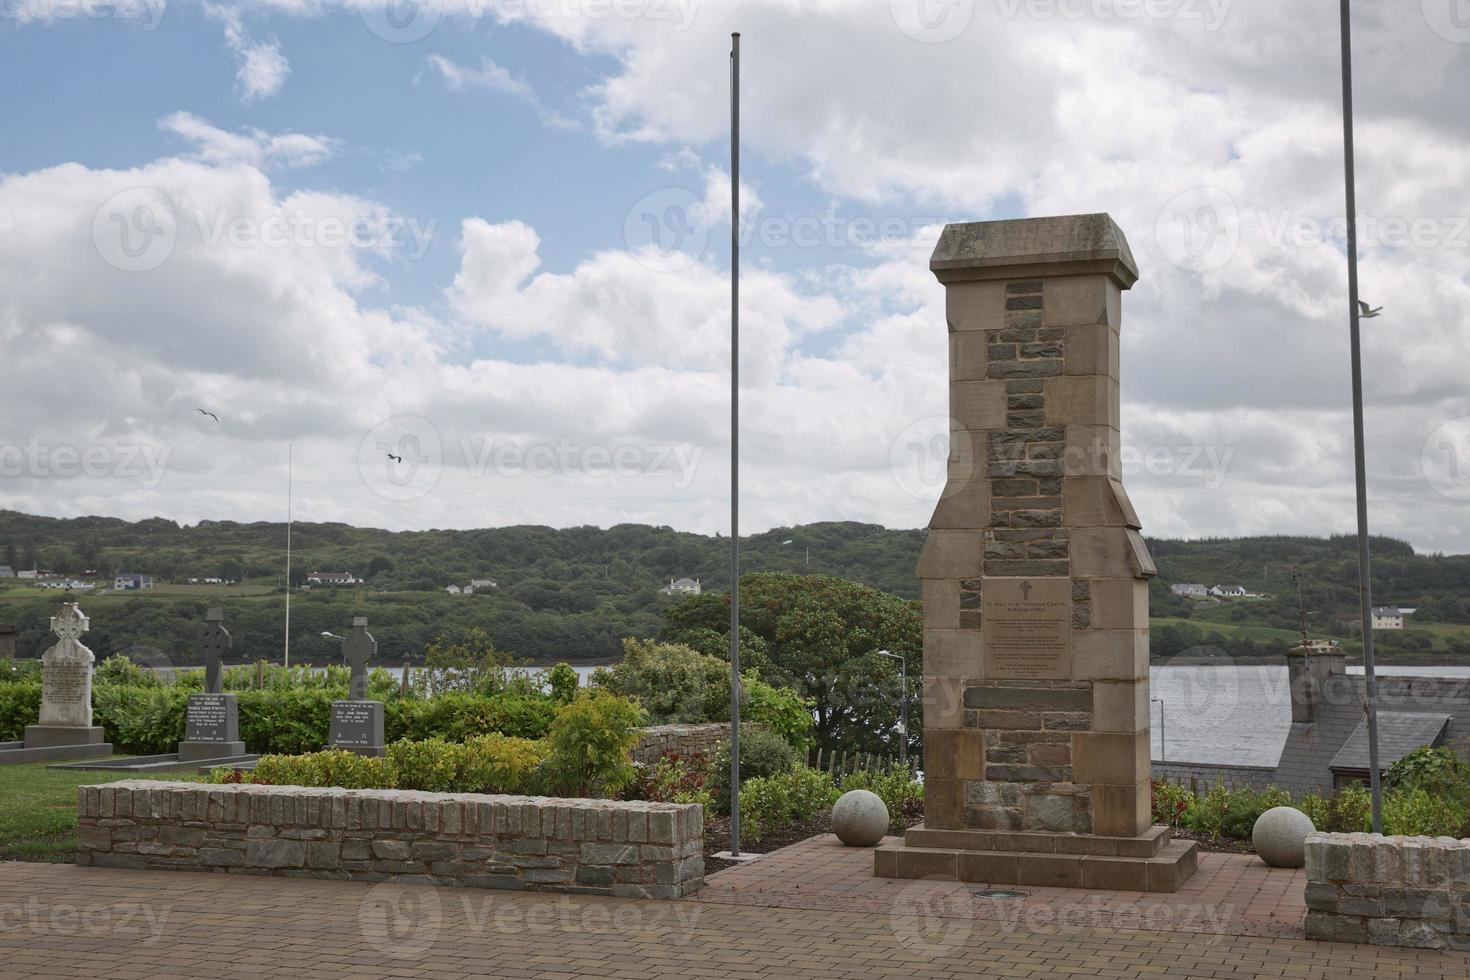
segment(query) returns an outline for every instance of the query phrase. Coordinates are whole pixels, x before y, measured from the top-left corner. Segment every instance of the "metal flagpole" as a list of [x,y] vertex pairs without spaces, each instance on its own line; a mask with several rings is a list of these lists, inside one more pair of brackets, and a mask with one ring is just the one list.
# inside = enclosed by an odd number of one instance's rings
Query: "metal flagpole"
[[292,481],[294,456],[292,443],[288,443],[288,509],[286,563],[285,635],[284,640],[284,666],[289,669],[290,619],[291,577],[291,545],[292,523]]
[[739,95],[740,33],[733,33],[730,70],[731,114],[731,427],[731,590],[730,613],[731,705],[731,804],[730,808],[731,834],[730,856],[739,858],[740,828],[739,794],[740,790],[740,765],[739,568],[739,394],[739,190]]
[[1374,833],[1382,834],[1382,808],[1376,704],[1376,684],[1373,643],[1372,607],[1366,487],[1359,300],[1358,285],[1351,56],[1350,0],[1340,0],[1340,18],[1347,250],[1350,321],[1350,336],[1359,571],[1365,684],[1365,709],[1369,750],[1369,771],[1372,802],[1372,828]]

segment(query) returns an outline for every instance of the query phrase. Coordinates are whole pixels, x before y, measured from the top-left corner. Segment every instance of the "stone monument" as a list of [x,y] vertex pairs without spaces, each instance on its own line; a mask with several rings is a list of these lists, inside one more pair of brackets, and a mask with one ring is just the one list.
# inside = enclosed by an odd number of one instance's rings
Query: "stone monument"
[[76,603],[64,603],[59,613],[51,618],[50,624],[59,641],[42,656],[42,700],[37,724],[26,726],[23,743],[0,743],[0,764],[75,759],[112,754],[112,746],[105,741],[102,727],[93,725],[91,696],[94,655],[79,639],[89,628],[89,621]]
[[368,666],[376,651],[376,641],[367,630],[367,617],[353,617],[352,627],[343,641],[344,655],[351,669],[348,700],[333,702],[328,748],[345,749],[365,755],[381,756],[386,753],[384,742],[384,707],[382,702],[368,699]]
[[232,636],[223,625],[223,614],[221,608],[208,609],[203,640],[203,655],[205,666],[205,693],[190,696],[187,707],[185,740],[178,744],[177,754],[180,761],[191,762],[245,756],[245,744],[239,739],[238,696],[223,692],[222,660],[232,647]]
[[1167,828],[1151,825],[1148,663],[1148,578],[1156,573],[1121,481],[1119,426],[1119,348],[1122,294],[1138,277],[1124,234],[1106,213],[948,225],[931,258],[931,269],[945,286],[949,335],[951,442],[947,482],[934,513],[918,570],[923,588],[925,736],[925,822],[874,854],[877,876],[915,878],[939,875],[974,882],[1173,892],[1195,869],[1194,843],[1170,840]]

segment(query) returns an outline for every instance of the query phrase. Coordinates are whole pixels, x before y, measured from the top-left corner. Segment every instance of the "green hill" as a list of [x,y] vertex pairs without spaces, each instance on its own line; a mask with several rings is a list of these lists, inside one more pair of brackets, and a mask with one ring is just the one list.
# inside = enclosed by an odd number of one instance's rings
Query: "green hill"
[[[332,524],[297,523],[293,529],[292,659],[328,661],[339,651],[322,631],[340,632],[354,614],[368,614],[384,660],[421,656],[426,643],[439,633],[476,626],[486,629],[499,647],[539,661],[603,661],[617,656],[623,636],[653,636],[673,598],[658,591],[673,578],[697,578],[707,591],[729,588],[728,539],[641,525],[556,529],[541,526],[400,532]],[[207,521],[187,527],[159,518],[136,522],[107,518],[53,519],[0,510],[0,564],[72,574],[95,569],[108,585],[117,570],[150,574],[161,584],[149,592],[89,596],[83,608],[94,618],[90,644],[101,655],[127,650],[138,658],[190,663],[198,625],[210,605],[224,605],[240,659],[279,658],[283,644],[285,525]],[[1356,558],[1353,538],[1272,537],[1149,541],[1161,573],[1152,586],[1156,658],[1214,644],[1235,655],[1275,655],[1300,626],[1292,568],[1299,565],[1312,635],[1347,636],[1334,614],[1357,608]],[[848,578],[909,599],[919,596],[914,572],[925,532],[853,523],[823,523],[777,529],[742,539],[742,570],[822,573]],[[1386,655],[1470,654],[1470,556],[1418,555],[1404,542],[1375,538],[1375,599],[1380,604],[1418,607],[1411,629],[1383,636]],[[36,656],[46,644],[46,620],[62,596],[14,579],[0,579],[0,619],[19,625],[21,655]],[[1241,585],[1268,598],[1203,604],[1170,595],[1169,583]],[[305,587],[308,571],[349,571],[366,582],[353,588]],[[499,587],[470,596],[446,594],[445,586],[492,578]],[[235,579],[234,586],[189,585],[188,578]]]

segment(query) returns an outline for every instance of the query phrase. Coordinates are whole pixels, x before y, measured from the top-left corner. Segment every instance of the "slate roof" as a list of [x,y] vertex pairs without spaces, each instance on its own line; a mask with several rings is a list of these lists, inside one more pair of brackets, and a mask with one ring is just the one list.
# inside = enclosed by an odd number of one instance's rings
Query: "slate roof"
[[[1438,714],[1378,711],[1379,766],[1381,772],[1414,749],[1424,745],[1437,746],[1442,740],[1450,719],[1448,714]],[[1352,770],[1367,772],[1370,766],[1367,724],[1365,719],[1359,723],[1331,761],[1329,768],[1333,770]]]
[[[1360,674],[1334,674],[1329,677],[1313,723],[1292,723],[1276,771],[1275,785],[1295,793],[1327,791],[1333,786],[1332,765],[1363,723],[1364,679]],[[1426,715],[1446,718],[1441,742],[1452,744],[1463,751],[1463,744],[1470,740],[1470,679],[1411,676],[1379,676],[1378,681],[1378,712],[1381,723],[1386,715]],[[1398,757],[1387,752],[1386,726],[1380,725],[1380,764],[1385,767]],[[1403,751],[1427,743],[1420,740]],[[1364,730],[1364,753],[1366,757],[1366,734]]]

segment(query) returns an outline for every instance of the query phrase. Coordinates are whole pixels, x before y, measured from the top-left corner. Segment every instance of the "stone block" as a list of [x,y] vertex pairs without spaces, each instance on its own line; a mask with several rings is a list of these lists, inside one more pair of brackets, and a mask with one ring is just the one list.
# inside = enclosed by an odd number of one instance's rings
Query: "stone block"
[[[925,780],[925,825],[938,829],[962,829],[965,825],[965,790],[963,781],[956,779],[933,778]],[[929,764],[926,746],[926,766]]]
[[245,861],[246,867],[266,869],[299,868],[305,866],[306,854],[305,844],[298,841],[269,839],[254,839],[247,842]]
[[1005,380],[986,379],[969,381],[956,381],[951,385],[950,414],[955,429],[978,431],[1005,429],[1008,409]]
[[1073,679],[1112,680],[1132,680],[1148,678],[1148,629],[1121,630],[1092,628],[1073,632],[1072,647]]
[[958,530],[930,530],[919,562],[918,574],[921,579],[956,579],[979,578],[981,574],[982,540],[979,535]]
[[1116,330],[1121,326],[1121,290],[1111,278],[1101,275],[1083,276],[1050,276],[1044,282],[1043,323],[1046,327],[1101,324]]
[[1072,574],[1081,578],[1123,578],[1138,577],[1144,574],[1128,536],[1129,529],[1119,526],[1103,527],[1078,527],[1071,530]]
[[[923,620],[926,631],[933,629],[938,630],[958,630],[960,621],[960,580],[930,579],[922,581]],[[925,664],[929,664],[929,653],[926,643]]]
[[1120,347],[1118,331],[1104,324],[1068,326],[1064,328],[1064,374],[1068,376],[1094,375],[1118,377],[1120,365]]
[[[950,469],[966,468],[965,476],[951,476],[946,484],[930,520],[929,528],[939,530],[964,530],[972,533],[987,526],[991,521],[990,482],[980,467],[972,462],[968,467],[962,467],[957,461]],[[974,433],[960,433],[965,437]]]
[[923,698],[925,723],[938,728],[956,728],[964,725],[965,716],[964,699],[964,680],[956,677],[930,674],[927,662],[923,679]]
[[1063,478],[1063,520],[1066,526],[1072,528],[1097,527],[1124,527],[1139,528],[1141,525],[1120,481],[1104,476],[1072,476]]
[[1082,887],[1081,870],[1085,858],[1075,855],[1020,853],[1019,858],[1018,884],[1046,887],[1062,887],[1073,888]]
[[1131,681],[1107,681],[1099,680],[1093,682],[1092,695],[1093,705],[1091,727],[1094,732],[1117,733],[1134,733],[1148,731],[1150,720],[1149,685],[1147,680]]
[[1014,884],[1020,881],[1020,852],[959,851],[957,855],[957,876],[960,881],[971,883],[998,884]]
[[1103,578],[1090,580],[1090,628],[1102,630],[1128,630],[1148,628],[1148,584],[1146,580],[1129,577],[1121,578]]
[[1113,836],[1123,838],[1139,837],[1147,832],[1152,819],[1150,782],[1146,779],[1133,785],[1117,784],[1093,784],[1090,789],[1092,833],[1103,836]]
[[1078,477],[1097,476],[1121,480],[1122,473],[1121,456],[1121,439],[1119,429],[1113,426],[1076,424],[1067,426],[1062,455],[1062,476],[1067,477]]
[[1151,761],[1149,757],[1149,740],[1146,733],[1079,732],[1073,736],[1073,766],[1077,782],[1085,784],[1107,784],[1130,786],[1151,780]]
[[981,634],[974,630],[942,630],[925,628],[924,633],[924,668],[926,673],[955,678],[977,679],[984,676],[981,648]]
[[982,780],[985,774],[985,752],[983,732],[977,730],[925,728],[925,756],[926,778],[969,780]]
[[1004,282],[966,282],[954,284],[946,290],[946,317],[951,331],[955,332],[1000,329],[1005,325],[1005,298]]
[[1046,424],[1058,426],[1095,426],[1116,429],[1120,429],[1119,386],[1116,379],[1098,375],[1048,377],[1044,385]]

